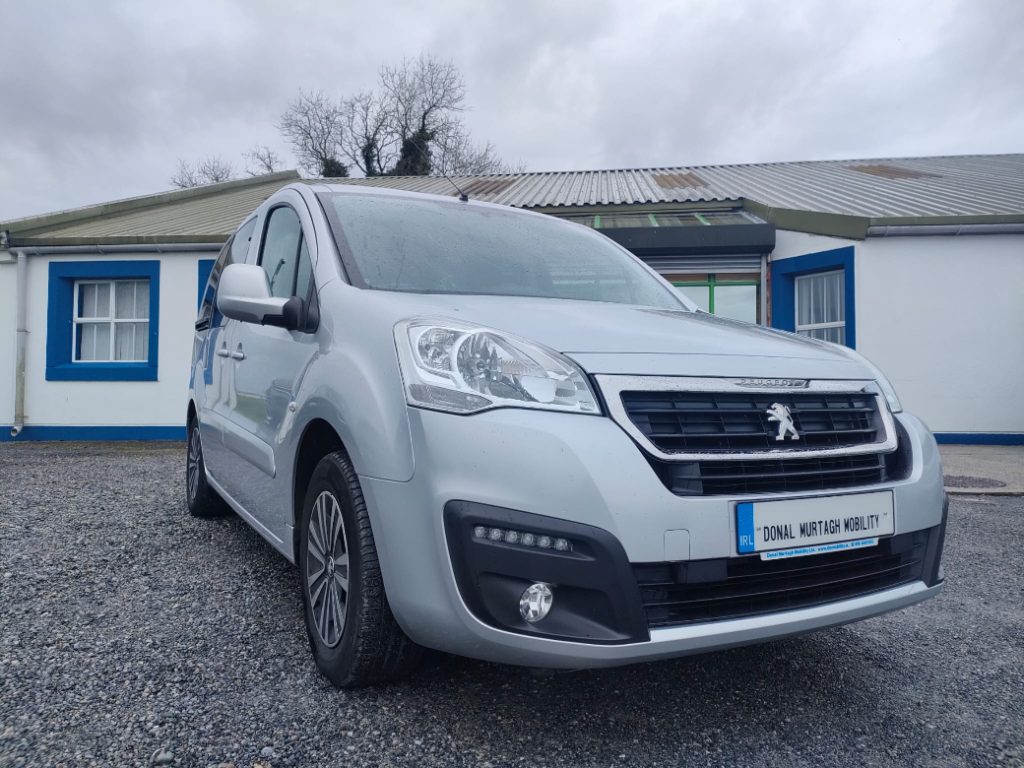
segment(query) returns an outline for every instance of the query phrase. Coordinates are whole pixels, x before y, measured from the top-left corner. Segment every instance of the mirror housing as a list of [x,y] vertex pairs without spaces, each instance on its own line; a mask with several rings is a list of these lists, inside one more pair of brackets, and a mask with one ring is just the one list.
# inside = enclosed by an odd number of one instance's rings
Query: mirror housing
[[246,264],[231,264],[226,266],[220,276],[217,291],[217,308],[226,317],[243,322],[282,327],[292,331],[299,327],[302,313],[302,300],[297,297],[281,298],[271,295],[266,273],[261,266]]

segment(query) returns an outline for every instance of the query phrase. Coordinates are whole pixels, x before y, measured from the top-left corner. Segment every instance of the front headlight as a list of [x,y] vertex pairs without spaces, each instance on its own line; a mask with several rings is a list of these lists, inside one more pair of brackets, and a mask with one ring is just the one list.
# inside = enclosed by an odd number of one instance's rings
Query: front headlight
[[596,414],[601,410],[584,374],[571,360],[548,348],[498,331],[445,319],[440,321],[418,320],[403,321],[396,325],[395,334],[407,400],[410,405],[455,413],[466,414],[498,407],[532,408]]
[[881,370],[861,354],[843,345],[828,342],[824,342],[831,348],[838,350],[847,357],[864,365],[872,374],[887,402],[892,413],[899,413],[903,410],[900,401],[893,387]]

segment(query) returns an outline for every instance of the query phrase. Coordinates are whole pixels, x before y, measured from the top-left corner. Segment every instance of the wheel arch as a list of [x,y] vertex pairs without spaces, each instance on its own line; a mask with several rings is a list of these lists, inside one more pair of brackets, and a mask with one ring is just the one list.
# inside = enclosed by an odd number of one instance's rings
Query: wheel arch
[[337,431],[327,420],[318,417],[311,420],[305,427],[299,439],[295,453],[291,500],[292,547],[294,562],[298,563],[299,516],[308,484],[317,465],[323,457],[335,451],[342,450],[348,455],[348,449]]

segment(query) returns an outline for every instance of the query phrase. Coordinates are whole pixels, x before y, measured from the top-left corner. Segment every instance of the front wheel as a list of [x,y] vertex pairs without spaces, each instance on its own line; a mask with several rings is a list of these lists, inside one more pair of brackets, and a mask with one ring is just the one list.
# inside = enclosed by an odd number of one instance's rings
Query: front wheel
[[404,633],[394,619],[387,601],[369,518],[356,474],[346,454],[340,450],[323,458],[315,469],[306,493],[299,529],[299,562],[306,625],[315,662],[322,673],[337,687],[353,687],[400,678],[410,673],[419,661],[420,650]]

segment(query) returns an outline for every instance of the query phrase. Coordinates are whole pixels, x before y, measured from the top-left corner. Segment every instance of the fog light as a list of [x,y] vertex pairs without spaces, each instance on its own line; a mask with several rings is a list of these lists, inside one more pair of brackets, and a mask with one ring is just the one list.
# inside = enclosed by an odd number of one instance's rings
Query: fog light
[[524,620],[530,623],[535,623],[546,617],[550,610],[553,603],[553,592],[547,584],[541,583],[535,583],[528,587],[523,593],[520,600],[520,613]]

